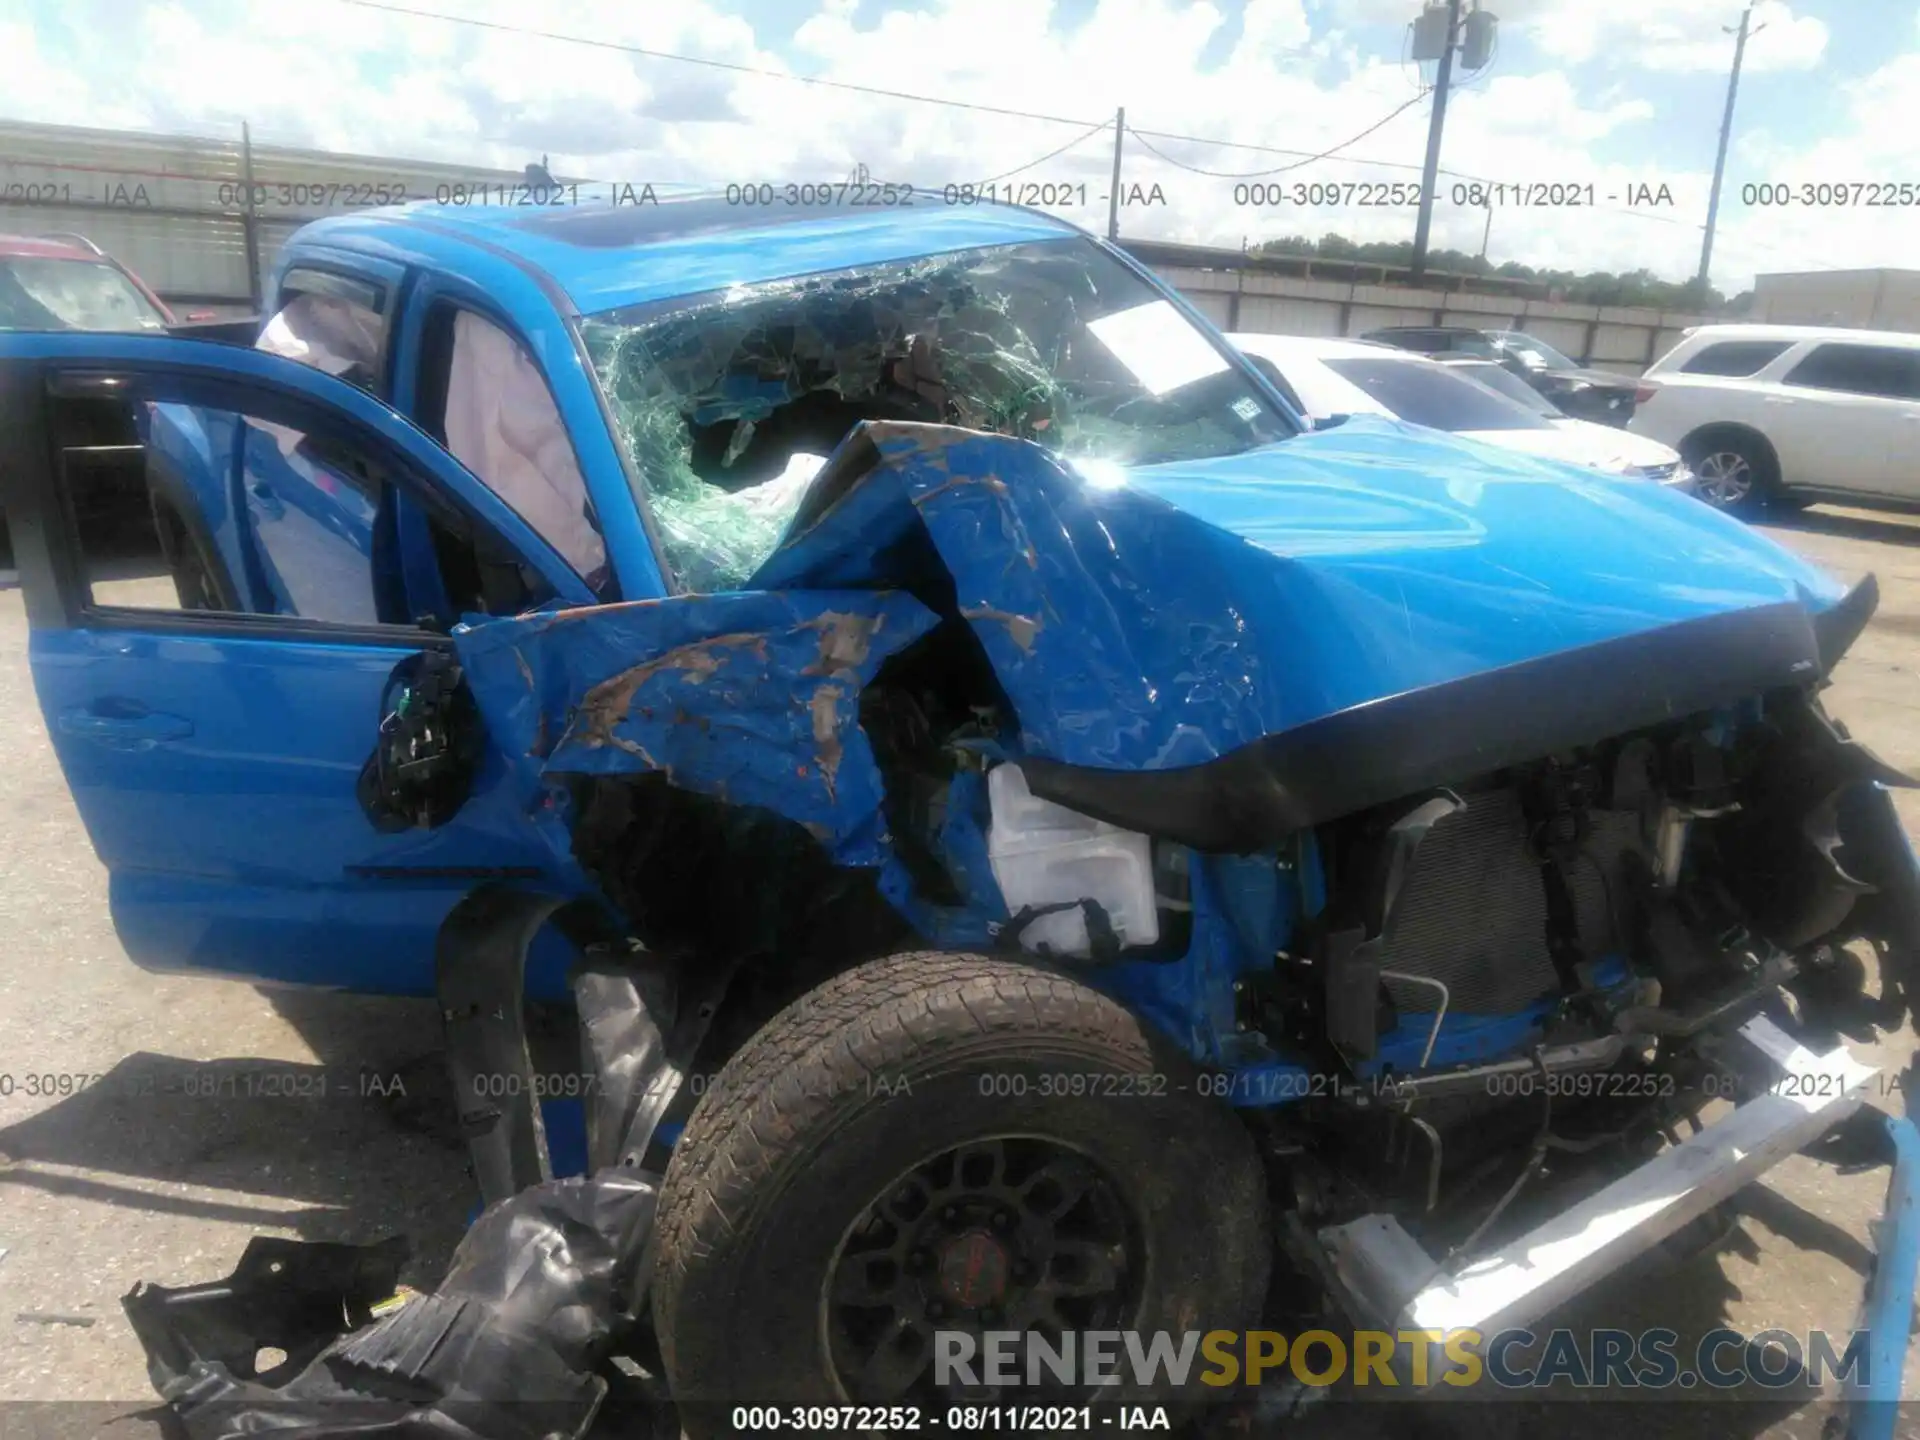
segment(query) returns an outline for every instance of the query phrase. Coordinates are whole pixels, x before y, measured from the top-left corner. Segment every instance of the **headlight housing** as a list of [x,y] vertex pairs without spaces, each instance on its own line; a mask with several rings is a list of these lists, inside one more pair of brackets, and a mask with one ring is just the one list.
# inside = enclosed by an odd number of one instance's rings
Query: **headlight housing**
[[1679,488],[1689,490],[1695,485],[1695,477],[1683,460],[1650,465],[1638,465],[1616,462],[1606,468],[1625,477],[1652,481],[1668,488]]

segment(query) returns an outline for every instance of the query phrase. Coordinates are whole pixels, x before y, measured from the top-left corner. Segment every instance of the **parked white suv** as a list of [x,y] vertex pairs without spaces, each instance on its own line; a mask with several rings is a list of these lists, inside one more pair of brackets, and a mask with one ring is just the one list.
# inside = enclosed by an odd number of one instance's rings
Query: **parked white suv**
[[1749,515],[1765,508],[1787,509],[1824,499],[1852,504],[1920,509],[1920,335],[1802,326],[1745,324],[1696,327],[1645,373],[1628,429],[1677,447],[1695,473],[1700,497],[1722,508]]

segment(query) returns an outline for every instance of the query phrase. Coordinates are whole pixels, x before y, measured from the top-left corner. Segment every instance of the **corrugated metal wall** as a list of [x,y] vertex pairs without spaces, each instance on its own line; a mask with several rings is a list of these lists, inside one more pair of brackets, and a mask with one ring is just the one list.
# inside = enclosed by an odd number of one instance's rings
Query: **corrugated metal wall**
[[520,173],[243,143],[240,134],[228,139],[175,137],[0,121],[0,233],[37,234],[59,231],[82,233],[136,272],[171,304],[230,313],[251,312],[285,238],[312,218],[349,211],[389,198],[432,199],[450,185],[520,181]]
[[1640,308],[1602,307],[1512,296],[1451,293],[1390,284],[1338,281],[1265,273],[1254,267],[1233,268],[1161,263],[1156,270],[1222,328],[1244,332],[1351,337],[1379,327],[1448,325],[1522,329],[1575,359],[1635,376],[1679,340],[1683,328],[1703,322],[1700,317]]
[[1920,331],[1920,271],[1881,268],[1861,270],[1764,274],[1757,278],[1751,318],[1758,321],[1886,330],[1909,333]]
[[[521,181],[517,172],[245,144],[239,134],[229,139],[189,138],[0,122],[0,231],[33,234],[64,230],[84,234],[128,265],[174,305],[240,314],[254,309],[281,244],[307,220],[380,201],[383,187],[411,199],[433,199],[453,185]],[[1637,374],[1698,317],[1555,303],[1509,296],[1440,293],[1387,284],[1350,283],[1161,262],[1157,270],[1222,328],[1307,335],[1352,335],[1381,326],[1442,323],[1523,328],[1576,358]]]

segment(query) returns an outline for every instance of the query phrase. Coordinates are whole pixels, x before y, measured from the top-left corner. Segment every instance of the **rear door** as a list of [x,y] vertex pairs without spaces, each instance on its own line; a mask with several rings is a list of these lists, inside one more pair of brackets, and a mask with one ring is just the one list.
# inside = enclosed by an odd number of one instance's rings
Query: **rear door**
[[1776,392],[1766,398],[1767,433],[1775,445],[1787,483],[1826,486],[1872,494],[1919,494],[1913,461],[1920,447],[1920,353],[1899,347],[1853,342],[1818,343],[1786,371]]
[[[468,615],[507,614],[541,604],[590,604],[588,587],[543,540],[440,447],[371,394],[304,364],[255,350],[161,336],[0,334],[0,483],[29,616],[31,672],[51,740],[109,882],[114,921],[138,964],[382,992],[432,993],[434,934],[448,909],[479,881],[512,877],[574,894],[591,893],[583,875],[539,840],[498,756],[488,753],[466,805],[444,826],[383,834],[367,819],[356,791],[395,663],[428,648],[450,648],[437,605]],[[204,517],[189,512],[168,535],[125,514],[106,530],[77,525],[64,485],[75,408],[107,403],[187,406],[270,437],[281,459],[282,504],[303,506],[305,564],[333,578],[302,606],[244,600]],[[394,517],[409,507],[429,518],[428,574],[399,544]]]

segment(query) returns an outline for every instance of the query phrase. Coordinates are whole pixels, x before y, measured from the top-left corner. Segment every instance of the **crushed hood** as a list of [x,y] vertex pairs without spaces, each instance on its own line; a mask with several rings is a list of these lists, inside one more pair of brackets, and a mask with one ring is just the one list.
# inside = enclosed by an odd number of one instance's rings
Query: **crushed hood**
[[1397,695],[1703,617],[1786,605],[1810,614],[1839,602],[1843,588],[1788,551],[1687,496],[1453,438],[1393,420],[1356,417],[1338,427],[1230,457],[1104,473],[1096,466],[1070,466],[1035,445],[936,426],[872,424],[848,437],[753,586],[771,588],[906,583],[898,539],[917,524],[925,529],[1021,718],[1023,743],[1034,753],[1069,764],[1147,770],[1204,763],[1254,740]]
[[[1357,417],[1339,427],[1226,458],[1118,471],[1067,463],[1033,443],[948,426],[874,421],[855,428],[811,484],[781,543],[739,594],[699,595],[481,623],[460,632],[460,649],[483,713],[529,781],[548,771],[665,771],[674,784],[777,811],[808,826],[844,863],[874,864],[885,855],[880,778],[857,720],[857,698],[884,659],[943,621],[969,625],[1011,705],[1034,788],[1116,822],[1190,808],[1192,844],[1218,834],[1223,849],[1287,826],[1813,678],[1824,668],[1820,617],[1872,607],[1781,547],[1689,497],[1390,421]],[[1215,776],[1206,786],[1112,798],[1086,777],[1184,777],[1199,769]],[[1266,797],[1230,829],[1210,825],[1230,795],[1258,790]]]

